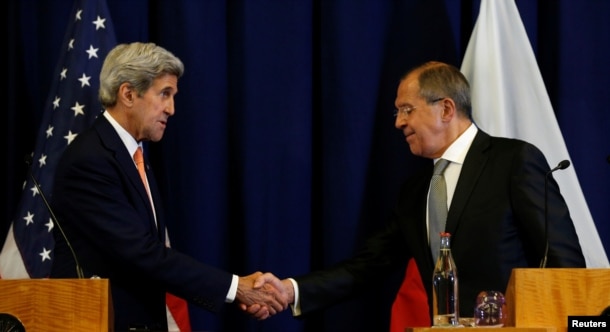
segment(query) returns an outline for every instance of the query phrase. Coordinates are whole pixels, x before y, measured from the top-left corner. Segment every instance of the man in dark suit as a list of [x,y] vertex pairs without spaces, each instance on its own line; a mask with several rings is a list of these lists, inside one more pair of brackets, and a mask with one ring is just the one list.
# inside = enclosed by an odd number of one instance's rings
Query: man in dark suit
[[80,264],[76,263],[64,238],[55,228],[56,249],[51,278],[86,277],[109,278],[114,309],[115,331],[138,330],[167,331],[166,291],[213,312],[219,311],[223,304],[234,301],[246,304],[260,303],[263,307],[262,318],[288,307],[283,297],[274,288],[252,289],[254,279],[263,273],[258,272],[245,277],[240,277],[202,263],[169,247],[160,195],[153,175],[146,162],[141,176],[132,155],[142,148],[142,141],[161,141],[169,117],[174,114],[174,97],[178,91],[177,83],[184,71],[183,63],[170,52],[152,43],[119,44],[106,57],[101,71],[99,98],[105,110],[95,121],[91,128],[79,134],[66,149],[57,167],[53,196],[53,208],[66,236],[70,241]]
[[[451,233],[451,249],[458,270],[460,316],[472,317],[475,298],[481,290],[505,290],[513,268],[538,267],[545,251],[545,177],[550,168],[542,152],[531,144],[520,140],[490,136],[475,126],[471,117],[470,87],[466,79],[456,67],[438,62],[428,62],[410,71],[402,78],[397,90],[395,127],[403,133],[412,153],[436,161],[442,158],[450,162],[444,174],[446,180],[448,212],[444,231]],[[432,274],[434,267],[432,252],[438,252],[438,247],[430,247],[430,238],[440,234],[429,234],[427,205],[433,168],[432,164],[408,179],[402,188],[391,217],[384,229],[370,238],[358,254],[330,268],[294,278],[282,280],[282,284],[289,293],[294,315],[303,315],[326,307],[356,293],[360,289],[376,285],[391,273],[405,268],[408,261],[414,259],[426,292],[431,316],[432,300]],[[586,267],[585,260],[566,204],[554,179],[549,175],[548,194],[548,267]],[[244,307],[250,314],[257,315],[257,306]],[[257,279],[257,285],[266,282],[267,274]]]

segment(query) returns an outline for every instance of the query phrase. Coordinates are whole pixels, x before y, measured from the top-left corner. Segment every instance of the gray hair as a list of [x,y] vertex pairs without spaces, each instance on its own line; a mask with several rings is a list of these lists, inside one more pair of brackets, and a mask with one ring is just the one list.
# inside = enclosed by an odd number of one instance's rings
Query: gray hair
[[455,102],[457,110],[468,118],[472,119],[472,111],[470,91],[470,86],[468,81],[458,68],[442,62],[430,61],[411,70],[405,77],[412,73],[419,72],[418,81],[420,90],[419,92],[420,96],[430,103],[439,98],[450,98]]
[[104,108],[113,107],[117,102],[117,95],[120,85],[124,83],[129,83],[135,90],[138,96],[142,96],[150,87],[154,79],[165,74],[171,74],[181,78],[184,72],[184,65],[180,59],[170,52],[163,48],[152,43],[147,43],[135,42],[128,44],[120,44],[115,47],[109,52],[104,61],[100,74],[99,100]]

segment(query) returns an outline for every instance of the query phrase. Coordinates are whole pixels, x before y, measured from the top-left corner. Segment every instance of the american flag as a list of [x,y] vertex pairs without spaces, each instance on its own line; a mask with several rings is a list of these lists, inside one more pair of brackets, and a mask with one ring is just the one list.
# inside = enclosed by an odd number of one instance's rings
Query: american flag
[[[98,100],[99,74],[104,60],[109,51],[117,44],[114,30],[106,0],[77,0],[62,44],[60,57],[44,112],[44,118],[37,137],[35,149],[32,155],[31,170],[46,197],[52,190],[54,173],[59,158],[66,147],[80,132],[91,125],[94,120],[103,110]],[[0,279],[47,278],[50,274],[53,258],[54,242],[52,232],[55,225],[41,195],[30,176],[25,181],[21,199],[0,255]],[[169,331],[191,331],[187,305],[184,300],[167,294]]]
[[[101,113],[102,108],[98,100],[99,74],[105,56],[117,43],[106,0],[77,0],[61,47],[61,53],[49,93],[31,162],[32,175],[38,180],[43,195],[50,195],[53,184],[53,177],[58,160],[67,145],[84,129],[90,126],[95,118]],[[15,217],[12,221],[4,246],[0,254],[0,277],[5,279],[24,278],[44,278],[49,276],[53,260],[54,241],[52,235],[54,224],[41,196],[29,175],[24,184],[23,191]]]

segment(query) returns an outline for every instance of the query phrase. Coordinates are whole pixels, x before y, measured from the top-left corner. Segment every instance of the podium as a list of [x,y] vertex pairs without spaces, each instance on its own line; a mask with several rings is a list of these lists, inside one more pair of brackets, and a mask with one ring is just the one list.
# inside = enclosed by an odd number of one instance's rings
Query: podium
[[[495,328],[477,327],[457,329],[460,331],[469,330],[476,332],[566,332],[568,325],[568,316],[600,316],[603,310],[610,306],[610,268],[520,268],[512,270],[508,285],[505,294],[507,306],[507,322],[501,329]],[[405,332],[455,332],[456,328],[441,328],[422,327],[418,328],[406,328]]]
[[108,279],[1,279],[0,284],[0,313],[7,313],[19,319],[27,332],[34,331],[85,331],[89,332],[98,331],[114,331],[114,325],[112,304]]
[[[529,328],[503,327],[502,328],[470,327],[466,327],[457,329],[457,331],[464,332],[526,332],[558,332],[556,328],[549,327],[547,328],[535,327]],[[456,328],[447,328],[425,327],[419,327],[417,328],[406,328],[404,332],[456,332]]]
[[508,314],[506,326],[520,328],[545,327],[556,327],[558,331],[567,331],[568,321],[568,316],[599,316],[606,307],[610,306],[610,268],[521,268],[513,269],[505,294]]

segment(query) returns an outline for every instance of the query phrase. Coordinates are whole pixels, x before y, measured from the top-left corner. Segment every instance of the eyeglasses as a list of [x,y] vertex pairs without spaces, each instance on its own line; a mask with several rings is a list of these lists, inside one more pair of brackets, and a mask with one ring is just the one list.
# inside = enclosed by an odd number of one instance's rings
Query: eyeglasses
[[[414,106],[404,106],[394,110],[394,117],[398,117],[399,114],[406,115],[404,116],[408,116],[417,108]],[[432,104],[440,101],[444,99],[445,99],[445,97],[441,97],[433,100],[427,104]]]

